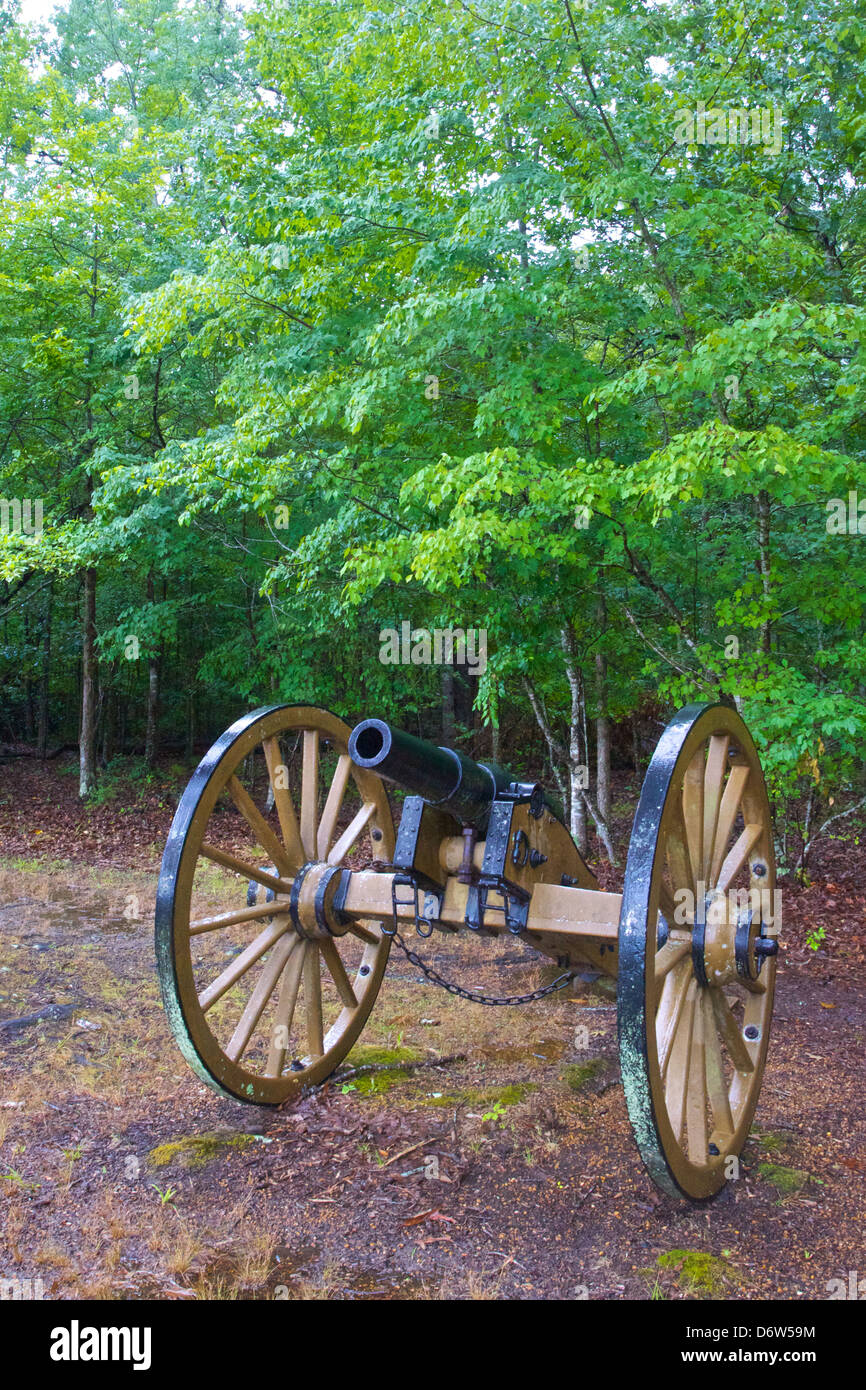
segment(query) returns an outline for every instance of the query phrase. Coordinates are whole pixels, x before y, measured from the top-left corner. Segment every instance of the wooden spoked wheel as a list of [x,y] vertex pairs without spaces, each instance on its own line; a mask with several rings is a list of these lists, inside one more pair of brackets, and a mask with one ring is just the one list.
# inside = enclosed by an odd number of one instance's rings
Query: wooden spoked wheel
[[641,1154],[655,1182],[668,1193],[698,1200],[713,1196],[736,1170],[730,1160],[744,1145],[757,1103],[768,1048],[776,969],[775,872],[771,816],[760,761],[745,725],[735,711],[724,705],[692,705],[682,710],[665,730],[648,769],[630,842],[619,930],[618,1017],[622,1076],[629,1115]]
[[290,705],[258,710],[234,723],[203,758],[179,802],[163,858],[156,907],[156,952],[165,1009],[179,1047],[196,1073],[221,1094],[257,1104],[278,1104],[330,1075],[357,1039],[378,993],[391,944],[377,923],[361,921],[331,929],[312,918],[313,897],[304,923],[298,916],[300,884],[318,885],[317,908],[339,890],[340,867],[363,868],[373,858],[390,860],[394,850],[393,820],[381,779],[353,765],[346,751],[350,728],[329,712],[311,707]]

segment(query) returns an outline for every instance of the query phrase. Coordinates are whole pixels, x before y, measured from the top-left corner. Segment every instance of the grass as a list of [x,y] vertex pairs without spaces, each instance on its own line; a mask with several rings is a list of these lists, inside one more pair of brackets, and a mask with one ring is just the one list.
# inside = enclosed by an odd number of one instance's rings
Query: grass
[[149,1152],[146,1161],[151,1168],[163,1168],[175,1162],[186,1168],[199,1169],[223,1155],[227,1149],[243,1149],[256,1142],[253,1134],[213,1131],[198,1135],[186,1136],[160,1144]]
[[560,1073],[560,1079],[564,1081],[571,1091],[576,1093],[581,1091],[585,1086],[593,1080],[604,1067],[605,1063],[603,1058],[598,1058],[582,1063],[567,1064]]
[[[704,1252],[681,1249],[674,1249],[658,1257],[657,1266],[661,1270],[670,1272],[680,1290],[688,1295],[710,1298],[722,1298],[736,1278],[733,1268],[723,1259]],[[653,1292],[650,1297],[657,1299],[662,1295]]]
[[761,1163],[758,1168],[759,1175],[773,1186],[781,1198],[792,1195],[801,1191],[808,1183],[821,1181],[806,1171],[771,1163]]

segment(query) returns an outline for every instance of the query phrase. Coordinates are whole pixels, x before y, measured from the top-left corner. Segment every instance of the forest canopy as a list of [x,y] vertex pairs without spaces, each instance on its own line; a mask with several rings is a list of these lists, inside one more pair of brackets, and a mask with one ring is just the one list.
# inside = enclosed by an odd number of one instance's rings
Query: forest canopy
[[[862,8],[827,0],[721,6],[678,0],[285,1],[234,9],[217,0],[71,0],[40,26],[4,0],[0,8],[0,325],[0,740],[39,752],[79,742],[82,797],[118,755],[200,746],[248,706],[290,700],[394,718],[418,733],[517,758],[532,730],[583,846],[590,826],[609,844],[611,755],[644,757],[672,709],[693,700],[724,700],[739,708],[758,743],[782,827],[801,819],[799,847],[863,800],[866,733],[866,357],[864,353],[866,30]],[[468,629],[486,634],[484,668],[382,661],[383,631]]]

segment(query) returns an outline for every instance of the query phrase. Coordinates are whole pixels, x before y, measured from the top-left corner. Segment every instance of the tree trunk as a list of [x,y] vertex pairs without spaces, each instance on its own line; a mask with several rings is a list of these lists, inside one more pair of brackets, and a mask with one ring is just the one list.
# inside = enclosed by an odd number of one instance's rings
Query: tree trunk
[[441,668],[442,718],[442,739],[445,746],[452,749],[455,745],[456,737],[456,723],[454,677],[453,667],[444,664]]
[[642,777],[642,765],[639,720],[637,713],[632,716],[631,724],[632,740],[632,749],[633,761],[636,776],[639,782]]
[[[597,718],[596,723],[596,746],[597,796],[599,812],[604,821],[609,825],[611,817],[611,731],[607,703],[607,658],[600,650],[595,657]],[[599,616],[602,634],[606,626],[606,606],[602,597],[599,606]]]
[[186,716],[185,735],[184,756],[186,762],[191,762],[194,756],[194,742],[195,720],[194,696],[192,691],[188,691],[186,699]]
[[53,599],[53,583],[49,587],[44,623],[42,646],[42,657],[39,686],[37,733],[37,756],[41,759],[45,758],[47,749],[50,682],[51,634]]
[[81,712],[79,746],[80,761],[79,798],[85,798],[96,786],[96,753],[95,744],[97,676],[96,639],[96,592],[97,574],[93,567],[84,570],[84,602],[82,658]]
[[[770,499],[766,490],[760,490],[757,499],[759,566],[762,579],[762,588],[765,600],[769,601],[771,590],[770,544]],[[769,654],[771,650],[771,624],[768,617],[761,623],[761,649],[763,653]]]
[[[146,721],[145,750],[144,760],[147,767],[152,769],[156,762],[158,738],[159,701],[160,683],[160,653],[153,653],[148,660],[148,687]],[[154,584],[152,571],[147,578],[147,599],[151,605],[154,600]]]
[[[572,798],[571,815],[572,835],[582,854],[586,852],[586,812],[592,816],[600,840],[611,863],[615,860],[608,824],[582,784],[587,766],[582,754],[587,749],[585,696],[583,676],[578,666],[574,633],[570,623],[562,628],[561,639],[567,678],[571,695],[571,705],[569,743],[569,771]],[[583,842],[578,838],[583,831]]]
[[154,768],[156,762],[158,739],[159,691],[159,658],[153,655],[148,662],[148,685],[145,751],[145,763],[150,768]]
[[25,674],[25,741],[29,744],[34,741],[36,728],[36,710],[34,685],[32,677],[33,666],[30,653],[30,616],[29,609],[25,606],[24,613],[24,629],[26,657]]
[[104,701],[102,725],[102,745],[100,762],[103,767],[107,765],[114,756],[117,698],[115,690],[109,686],[104,690]]

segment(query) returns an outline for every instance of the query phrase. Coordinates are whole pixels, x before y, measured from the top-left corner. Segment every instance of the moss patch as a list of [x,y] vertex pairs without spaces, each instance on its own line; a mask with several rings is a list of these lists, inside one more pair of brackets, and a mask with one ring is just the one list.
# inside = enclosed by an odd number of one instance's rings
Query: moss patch
[[598,1058],[582,1063],[567,1064],[560,1073],[560,1080],[564,1081],[572,1092],[578,1092],[597,1076],[604,1066],[604,1059]]
[[775,1187],[780,1196],[785,1196],[798,1192],[810,1182],[816,1182],[821,1181],[805,1171],[770,1163],[761,1163],[758,1169],[760,1176]]
[[[411,1074],[398,1065],[403,1062],[424,1060],[425,1054],[414,1048],[402,1046],[389,1048],[376,1045],[353,1047],[346,1060],[346,1066],[350,1068],[366,1066],[384,1066],[394,1070],[349,1078],[345,1084],[346,1092],[360,1095],[381,1095],[407,1080]],[[339,1085],[339,1076],[335,1080]]]
[[671,1271],[675,1276],[679,1287],[685,1292],[703,1297],[722,1297],[726,1288],[732,1281],[733,1271],[725,1260],[704,1252],[675,1249],[658,1257],[657,1264],[659,1268]]
[[164,1167],[175,1161],[188,1168],[200,1168],[217,1158],[227,1149],[243,1149],[256,1142],[252,1134],[215,1131],[193,1136],[188,1136],[159,1145],[147,1154],[147,1163],[154,1168]]
[[756,1144],[766,1152],[777,1152],[783,1149],[789,1141],[788,1136],[778,1133],[770,1131],[763,1132],[754,1132],[752,1136]]
[[409,1047],[388,1048],[383,1046],[355,1046],[348,1055],[345,1063],[346,1067],[351,1068],[369,1065],[393,1065],[403,1062],[423,1060],[424,1056],[419,1050]]
[[465,1106],[474,1111],[488,1112],[498,1103],[503,1109],[519,1104],[531,1092],[537,1089],[536,1083],[520,1083],[497,1087],[475,1088],[463,1088],[438,1095],[422,1094],[412,1098],[415,1103],[432,1106],[447,1107]]

